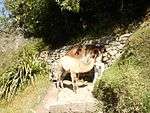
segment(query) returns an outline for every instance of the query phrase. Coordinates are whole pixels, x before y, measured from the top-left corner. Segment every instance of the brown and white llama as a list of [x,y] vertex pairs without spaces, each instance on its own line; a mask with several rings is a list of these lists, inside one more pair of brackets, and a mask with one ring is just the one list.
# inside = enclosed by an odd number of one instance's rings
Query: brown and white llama
[[56,72],[54,76],[53,75],[53,80],[55,79],[57,81],[57,85],[55,86],[59,87],[59,86],[63,87],[63,79],[67,73],[70,73],[71,75],[72,83],[73,87],[73,91],[77,92],[76,91],[78,87],[77,84],[78,77],[77,79],[77,74],[82,73],[88,72],[93,69],[97,57],[104,52],[105,49],[104,46],[87,45],[85,46],[78,46],[73,48],[69,51],[67,53],[64,57],[60,58],[58,64],[57,62],[57,67],[55,68],[55,72]]

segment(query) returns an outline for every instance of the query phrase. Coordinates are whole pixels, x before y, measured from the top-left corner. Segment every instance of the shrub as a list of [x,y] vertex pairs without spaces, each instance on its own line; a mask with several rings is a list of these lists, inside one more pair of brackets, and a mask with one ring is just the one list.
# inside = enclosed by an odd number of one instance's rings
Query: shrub
[[23,0],[25,1],[19,0],[14,1],[8,0],[6,0],[6,4],[7,10],[8,8],[11,12],[14,17],[15,15],[16,21],[16,23],[17,21],[19,26],[24,28],[24,31],[32,33],[34,33],[36,29],[34,28],[38,22],[38,18],[41,14],[41,9],[44,7],[45,3],[44,4],[45,0],[44,2],[39,0],[33,1],[35,0]]
[[80,8],[80,0],[62,0],[58,1],[60,0],[56,0],[59,5],[60,5],[62,10],[66,10],[66,9],[70,11],[79,12]]
[[20,50],[17,54],[15,61],[12,62],[15,62],[13,66],[9,67],[1,76],[0,87],[0,98],[3,98],[7,100],[11,100],[17,93],[17,91],[23,89],[28,85],[32,83],[34,86],[34,81],[36,77],[40,74],[45,74],[49,71],[48,70],[46,63],[43,62],[38,60],[35,56],[36,53],[42,46],[37,43],[33,44],[33,42],[31,46],[31,44],[27,44],[23,49],[24,50]]

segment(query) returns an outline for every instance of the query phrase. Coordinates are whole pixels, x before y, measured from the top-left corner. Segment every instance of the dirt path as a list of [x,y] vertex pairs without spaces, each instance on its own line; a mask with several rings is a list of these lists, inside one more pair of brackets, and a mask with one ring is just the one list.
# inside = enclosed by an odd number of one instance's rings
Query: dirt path
[[[91,92],[92,83],[88,83],[88,85],[84,87],[80,87],[78,90],[77,94],[76,94],[71,90],[73,89],[65,88],[60,90],[56,89],[54,85],[48,89],[47,93],[44,98],[40,105],[38,105],[35,109],[35,113],[94,113],[92,112],[96,111],[96,105],[97,101],[93,96]],[[72,84],[68,83],[66,84],[70,85]],[[68,82],[67,80],[66,82]]]

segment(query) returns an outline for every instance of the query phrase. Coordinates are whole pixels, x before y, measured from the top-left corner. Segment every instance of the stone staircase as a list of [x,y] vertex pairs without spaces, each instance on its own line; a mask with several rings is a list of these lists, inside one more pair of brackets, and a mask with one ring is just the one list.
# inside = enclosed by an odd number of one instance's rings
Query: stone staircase
[[[72,90],[72,89],[65,87],[67,88],[61,89],[56,89],[54,85],[51,86],[47,92],[47,93],[44,98],[42,102],[36,107],[34,113],[92,113],[96,111],[97,109],[97,101],[93,96],[91,92],[92,86],[93,88],[92,83],[88,83],[87,85],[83,87],[79,87],[78,91],[75,94]],[[71,85],[71,82],[67,81],[64,81],[64,85],[67,82],[69,82],[69,85]]]
[[[91,92],[93,88],[92,83],[88,83],[88,85],[83,87],[80,87],[76,95],[69,87],[60,90],[56,89],[54,85],[53,85],[48,89],[47,93],[44,98],[42,102],[34,109],[36,110],[30,110],[33,111],[35,113],[91,113],[95,112],[102,113],[102,110],[96,105],[97,103],[97,101],[93,96]],[[85,41],[82,42],[83,45],[95,43],[100,44],[104,44],[106,47],[107,52],[102,56],[104,56],[103,59],[104,62],[108,62],[105,65],[106,68],[105,69],[110,66],[113,62],[121,56],[124,51],[124,46],[127,44],[128,40],[128,38],[132,35],[129,33],[116,37],[107,36],[109,37],[103,37],[99,39],[97,39]],[[71,48],[71,44],[70,46],[65,46],[59,49],[50,52],[49,57],[50,57],[48,62],[51,64],[65,54],[68,49]],[[68,83],[71,84],[71,83],[72,82]],[[98,110],[98,111],[95,110],[99,109]]]

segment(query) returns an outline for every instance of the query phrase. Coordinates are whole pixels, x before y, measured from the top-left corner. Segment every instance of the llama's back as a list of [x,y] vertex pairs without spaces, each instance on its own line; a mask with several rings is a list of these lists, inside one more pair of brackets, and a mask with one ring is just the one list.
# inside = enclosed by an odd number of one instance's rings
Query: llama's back
[[74,58],[69,56],[65,56],[61,58],[60,61],[60,62],[65,70],[70,72],[71,71],[77,70],[78,72],[79,63],[79,59]]
[[86,61],[86,63],[81,60],[83,59],[80,59],[68,56],[64,56],[64,57],[60,59],[60,62],[62,66],[64,69],[65,70],[69,72],[79,73],[83,73],[89,71],[93,68],[94,64],[94,59],[90,59],[88,63]]

